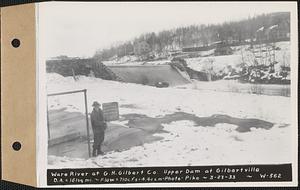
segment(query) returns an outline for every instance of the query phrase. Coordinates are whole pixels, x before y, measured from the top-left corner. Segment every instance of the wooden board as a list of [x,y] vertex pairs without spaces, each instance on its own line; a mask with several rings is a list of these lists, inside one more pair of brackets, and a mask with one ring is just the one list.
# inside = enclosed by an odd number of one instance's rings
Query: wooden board
[[118,102],[111,102],[109,103],[104,103],[102,104],[104,119],[107,121],[114,121],[119,119],[119,109]]

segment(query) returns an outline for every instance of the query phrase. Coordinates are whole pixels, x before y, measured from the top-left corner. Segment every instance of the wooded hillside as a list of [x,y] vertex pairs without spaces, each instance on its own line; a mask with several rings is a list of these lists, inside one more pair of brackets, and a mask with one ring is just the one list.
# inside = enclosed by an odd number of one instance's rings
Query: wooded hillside
[[135,52],[141,52],[135,50],[137,44],[146,42],[149,46],[149,48],[143,50],[144,53],[149,53],[158,54],[174,50],[180,50],[187,47],[196,47],[207,46],[212,43],[218,41],[222,41],[234,43],[241,43],[247,41],[251,41],[256,39],[259,28],[265,32],[271,27],[276,26],[279,36],[287,37],[290,31],[290,14],[287,12],[279,12],[275,13],[265,14],[234,22],[225,22],[221,24],[203,25],[193,25],[185,27],[180,27],[155,33],[145,33],[134,39],[123,43],[117,46],[114,46],[108,49],[98,49],[93,57],[102,60],[107,60],[112,57],[116,56],[121,57],[127,55],[138,54]]

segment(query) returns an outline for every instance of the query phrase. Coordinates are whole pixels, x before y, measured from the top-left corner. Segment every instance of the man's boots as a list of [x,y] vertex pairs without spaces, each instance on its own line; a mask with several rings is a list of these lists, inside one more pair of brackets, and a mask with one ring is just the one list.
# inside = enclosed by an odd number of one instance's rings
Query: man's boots
[[101,151],[101,149],[100,147],[97,151],[97,155],[103,155],[105,153]]
[[99,154],[97,154],[97,149],[94,148],[93,151],[92,156],[95,157]]

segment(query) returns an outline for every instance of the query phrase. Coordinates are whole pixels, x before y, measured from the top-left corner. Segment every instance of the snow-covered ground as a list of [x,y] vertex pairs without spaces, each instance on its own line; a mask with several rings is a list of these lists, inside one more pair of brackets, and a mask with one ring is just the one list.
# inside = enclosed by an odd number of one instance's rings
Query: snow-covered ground
[[218,124],[218,126],[211,128],[207,128],[194,126],[194,123],[190,121],[178,121],[164,126],[164,130],[171,132],[157,135],[165,138],[163,140],[134,147],[128,150],[120,152],[111,152],[103,156],[88,159],[60,158],[62,157],[49,156],[49,168],[88,167],[130,167],[163,166],[219,165],[226,164],[230,165],[247,164],[268,164],[287,163],[291,162],[291,146],[289,142],[290,132],[290,128],[283,128],[275,127],[270,130],[259,129],[246,133],[240,133],[234,130],[236,126],[227,124]]
[[[102,103],[115,101],[119,102],[121,115],[130,113],[143,114],[153,118],[180,111],[203,117],[210,116],[214,114],[225,114],[233,117],[244,118],[255,118],[275,123],[274,127],[268,130],[251,128],[251,132],[240,133],[234,129],[238,126],[220,123],[213,127],[195,126],[194,121],[184,120],[177,121],[169,124],[163,124],[164,128],[168,133],[160,133],[154,135],[163,136],[162,140],[134,147],[121,152],[110,152],[103,156],[86,160],[62,157],[48,156],[48,168],[82,167],[143,166],[176,165],[201,165],[224,164],[238,164],[281,163],[290,162],[292,158],[291,128],[297,126],[291,126],[290,97],[257,95],[225,92],[202,91],[189,85],[184,88],[163,88],[163,89],[135,84],[123,83],[87,77],[79,77],[79,81],[74,81],[72,77],[63,77],[57,74],[48,74],[48,80],[47,87],[48,93],[60,92],[74,90],[87,89],[89,112],[93,101],[98,101]],[[49,97],[49,109],[56,109],[64,107],[69,111],[78,111],[84,113],[84,103],[82,94]]]
[[223,56],[218,56],[202,57],[190,58],[186,59],[188,66],[189,67],[194,70],[199,71],[209,71],[210,69],[217,73],[220,71],[225,71],[226,74],[226,72],[227,66],[231,65],[234,69],[235,68],[242,62],[242,57],[239,55],[225,55]]
[[189,88],[201,90],[215,91],[222,92],[234,92],[241,93],[260,94],[264,95],[281,96],[290,96],[291,86],[289,85],[267,84],[258,84],[246,83],[242,83],[237,80],[220,80],[208,82],[204,81],[193,80],[193,82],[189,84],[182,86],[177,87],[180,88]]
[[[212,70],[216,73],[223,71],[227,73],[228,66],[230,66],[237,69],[242,62],[249,64],[253,63],[254,57],[254,51],[256,55],[262,56],[262,58],[257,58],[257,62],[261,63],[268,62],[267,57],[273,59],[273,57],[268,55],[274,53],[273,51],[267,51],[266,44],[261,45],[255,45],[253,51],[249,49],[250,45],[246,45],[233,47],[233,55],[215,56],[202,57],[190,58],[186,59],[188,66],[194,70],[199,71],[207,71]],[[274,43],[275,47],[280,48],[275,51],[275,60],[279,63],[275,65],[275,71],[281,70],[279,66],[284,65],[288,66],[290,62],[290,41],[284,41],[282,42],[278,42]],[[262,54],[259,54],[261,50]]]

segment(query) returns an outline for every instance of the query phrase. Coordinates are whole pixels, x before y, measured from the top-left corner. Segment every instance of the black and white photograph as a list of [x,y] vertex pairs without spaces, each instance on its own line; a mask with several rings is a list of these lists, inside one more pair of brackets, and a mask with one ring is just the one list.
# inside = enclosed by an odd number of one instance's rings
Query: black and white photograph
[[[264,2],[179,2],[145,3],[131,2],[101,3],[57,2],[55,3],[40,3],[39,8],[39,50],[43,58],[38,61],[43,64],[44,74],[39,74],[45,78],[43,85],[46,90],[44,106],[47,111],[46,124],[43,128],[47,143],[47,169],[94,168],[176,167],[248,165],[264,165],[297,164],[297,123],[293,112],[297,79],[297,61],[293,57],[292,49],[297,42],[292,40],[297,34],[292,31],[292,14],[289,3]],[[198,170],[189,170],[188,174],[195,174]],[[269,177],[281,178],[280,174]],[[293,167],[293,180],[296,171]]]

